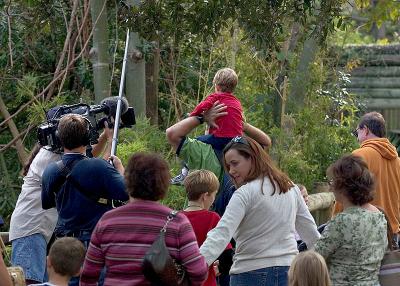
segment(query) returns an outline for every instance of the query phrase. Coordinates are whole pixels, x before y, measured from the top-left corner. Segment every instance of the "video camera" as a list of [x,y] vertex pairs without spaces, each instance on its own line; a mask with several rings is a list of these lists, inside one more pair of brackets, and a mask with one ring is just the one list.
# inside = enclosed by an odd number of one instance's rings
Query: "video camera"
[[[39,126],[37,132],[37,137],[40,144],[53,152],[62,152],[61,143],[56,133],[60,119],[67,114],[77,114],[81,115],[87,119],[89,123],[89,137],[90,145],[98,144],[99,133],[98,131],[104,128],[104,122],[107,121],[109,127],[112,128],[113,124],[111,118],[115,117],[118,97],[110,97],[103,100],[100,105],[89,105],[82,103],[70,105],[57,106],[51,109],[46,113],[47,121]],[[127,100],[123,98],[121,108],[121,122],[119,128],[130,127],[136,124],[135,116],[133,107],[129,107]],[[99,119],[95,116],[102,113],[105,115]]]

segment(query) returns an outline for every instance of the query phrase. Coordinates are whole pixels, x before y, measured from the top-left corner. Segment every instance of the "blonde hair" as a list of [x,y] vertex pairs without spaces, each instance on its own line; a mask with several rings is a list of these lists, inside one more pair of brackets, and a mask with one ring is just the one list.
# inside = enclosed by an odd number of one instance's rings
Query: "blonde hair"
[[296,256],[291,265],[288,273],[289,279],[289,286],[331,286],[328,269],[325,261],[323,257],[319,254],[314,251],[309,251],[301,252]]
[[215,75],[213,80],[213,84],[221,89],[222,92],[233,92],[238,82],[238,77],[234,70],[230,68],[225,68],[218,70]]
[[198,200],[202,194],[207,193],[211,193],[216,192],[219,188],[219,183],[218,179],[214,173],[208,170],[196,170],[189,173],[189,175],[185,178],[184,182],[184,186],[189,200]]

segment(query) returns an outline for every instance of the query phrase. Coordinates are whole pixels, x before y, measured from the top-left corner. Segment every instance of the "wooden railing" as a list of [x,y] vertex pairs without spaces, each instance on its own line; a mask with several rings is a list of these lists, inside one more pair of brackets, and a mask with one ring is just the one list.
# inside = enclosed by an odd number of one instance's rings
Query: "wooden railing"
[[[313,216],[315,220],[317,225],[320,225],[326,222],[330,219],[334,202],[334,196],[332,192],[327,192],[325,188],[317,187],[316,190],[319,193],[311,194],[309,196],[308,207]],[[9,232],[0,232],[0,236],[5,244],[9,244]]]
[[315,220],[317,225],[320,225],[327,222],[331,217],[332,212],[335,200],[333,193],[324,191],[325,192],[314,193],[316,194],[311,194],[309,197],[308,205],[309,209]]
[[8,244],[9,242],[9,232],[0,232],[0,236],[1,238],[4,243],[4,244]]

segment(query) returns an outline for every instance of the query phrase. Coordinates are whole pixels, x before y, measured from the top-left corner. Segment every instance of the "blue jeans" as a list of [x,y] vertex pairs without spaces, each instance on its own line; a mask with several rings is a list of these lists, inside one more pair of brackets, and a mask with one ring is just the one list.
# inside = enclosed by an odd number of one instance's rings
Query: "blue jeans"
[[198,140],[204,143],[208,144],[212,146],[214,150],[221,151],[225,148],[225,146],[233,139],[229,137],[215,137],[214,135],[210,134],[207,135],[202,135],[196,138]]
[[14,266],[19,266],[23,268],[25,276],[25,279],[35,281],[42,283],[47,281],[46,260],[46,256],[47,242],[42,234],[37,233],[35,234],[13,240],[12,243],[11,264]]
[[276,267],[271,267],[259,269],[251,271],[238,274],[231,274],[230,286],[246,286],[250,285],[259,286],[288,286],[288,275],[287,275],[289,268],[288,266],[274,266]]

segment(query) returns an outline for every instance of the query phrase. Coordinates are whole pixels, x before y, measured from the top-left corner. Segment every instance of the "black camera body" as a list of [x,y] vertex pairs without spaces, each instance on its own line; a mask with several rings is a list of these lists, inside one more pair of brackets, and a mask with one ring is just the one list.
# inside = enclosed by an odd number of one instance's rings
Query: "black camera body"
[[[78,114],[86,118],[89,124],[89,144],[93,145],[98,143],[99,133],[98,131],[104,128],[104,122],[107,121],[109,127],[112,128],[113,124],[111,119],[113,116],[110,112],[110,108],[107,104],[95,105],[88,105],[80,102],[79,104],[65,105],[52,108],[46,113],[47,121],[39,126],[37,130],[37,136],[39,144],[43,146],[47,149],[53,152],[60,153],[62,152],[62,148],[61,143],[57,135],[57,130],[60,119],[67,114]],[[121,119],[120,128],[131,127],[136,123],[134,111],[133,107],[128,107],[126,112],[121,115]],[[98,120],[97,115],[101,113],[105,115]]]

